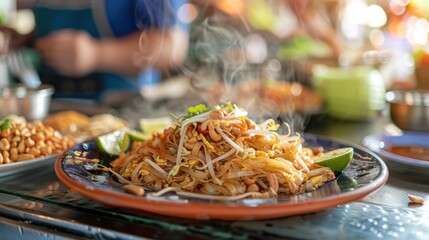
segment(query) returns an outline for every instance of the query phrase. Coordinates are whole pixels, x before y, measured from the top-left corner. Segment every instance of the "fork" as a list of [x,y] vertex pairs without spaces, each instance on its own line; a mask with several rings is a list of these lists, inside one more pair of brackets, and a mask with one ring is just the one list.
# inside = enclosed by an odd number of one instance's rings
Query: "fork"
[[23,83],[29,88],[33,89],[37,88],[41,85],[41,81],[39,76],[33,65],[31,64],[22,50],[16,50],[11,53],[7,58],[7,64],[10,71],[13,75],[20,79],[22,83]]

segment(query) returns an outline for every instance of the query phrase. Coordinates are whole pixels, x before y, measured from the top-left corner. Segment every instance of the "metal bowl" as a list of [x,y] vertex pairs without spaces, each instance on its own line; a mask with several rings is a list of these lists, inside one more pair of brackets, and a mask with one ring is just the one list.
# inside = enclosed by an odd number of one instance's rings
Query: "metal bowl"
[[50,85],[42,84],[36,89],[29,89],[22,85],[17,85],[12,87],[8,87],[0,89],[0,118],[3,118],[9,115],[14,114],[20,116],[25,117],[25,119],[30,121],[35,120],[42,120],[48,115],[50,107],[51,97],[54,92],[54,88]]
[[419,90],[397,90],[395,91],[391,91],[386,93],[386,100],[390,106],[390,116],[393,123],[398,127],[403,130],[412,131],[429,131],[429,91]]

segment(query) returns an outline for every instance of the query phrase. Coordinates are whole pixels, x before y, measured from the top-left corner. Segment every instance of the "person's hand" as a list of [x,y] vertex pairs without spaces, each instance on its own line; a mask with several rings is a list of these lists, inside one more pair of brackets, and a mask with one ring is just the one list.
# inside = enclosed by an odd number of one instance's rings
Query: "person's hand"
[[35,45],[40,52],[45,63],[52,67],[61,74],[68,76],[82,76],[92,72],[96,69],[98,53],[97,42],[90,35],[83,31],[65,30],[60,30],[49,35],[37,41]]
[[0,26],[0,54],[6,54],[10,52],[10,50],[20,48],[27,43],[29,38],[30,38],[30,34],[28,35],[24,35],[20,34],[13,29],[5,26]]
[[325,42],[332,50],[333,56],[338,57],[342,51],[342,44],[338,36],[334,27],[330,22],[327,16],[321,15],[321,6],[319,1],[297,0],[285,0],[291,10],[297,18],[300,25],[299,30],[303,31],[311,37]]

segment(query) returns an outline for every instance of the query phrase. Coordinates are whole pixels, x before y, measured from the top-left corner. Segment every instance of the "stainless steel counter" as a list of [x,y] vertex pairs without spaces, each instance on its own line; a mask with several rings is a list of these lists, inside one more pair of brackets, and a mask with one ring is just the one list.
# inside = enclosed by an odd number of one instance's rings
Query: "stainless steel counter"
[[[429,205],[409,205],[408,194],[420,195],[429,201],[429,177],[408,172],[397,166],[390,170],[388,183],[376,192],[360,200],[316,213],[270,220],[244,221],[192,220],[163,216],[145,212],[138,212],[110,207],[78,195],[59,183],[52,166],[18,176],[0,179],[0,231],[5,239],[41,239],[45,238],[64,239],[72,238],[93,239],[139,239],[143,238],[170,239],[282,239],[286,238],[305,239],[426,239],[429,234]],[[359,144],[366,135],[383,132],[390,123],[384,115],[367,122],[350,122],[332,119],[323,115],[311,120],[305,132],[323,135]],[[388,167],[393,166],[386,160]]]

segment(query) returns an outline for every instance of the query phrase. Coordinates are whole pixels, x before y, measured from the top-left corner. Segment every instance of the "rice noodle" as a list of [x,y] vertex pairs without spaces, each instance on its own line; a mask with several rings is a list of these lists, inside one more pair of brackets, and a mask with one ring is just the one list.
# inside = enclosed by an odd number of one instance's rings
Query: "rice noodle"
[[204,149],[206,160],[207,167],[211,176],[212,177],[214,182],[219,185],[222,185],[222,183],[216,175],[214,171],[214,168],[211,159],[210,155],[205,147],[204,148]]
[[145,162],[140,162],[135,168],[131,174],[131,178],[130,176],[132,182],[139,182],[138,175],[140,170],[142,166]]
[[217,132],[221,135],[223,139],[227,141],[227,142],[239,152],[243,152],[244,151],[242,147],[239,146],[232,140],[227,136],[225,134],[219,126],[216,126],[215,128]]
[[252,129],[251,130],[247,130],[246,133],[250,134],[265,135],[263,136],[268,135],[268,136],[270,135],[274,135],[278,136],[278,134],[274,132],[268,130]]
[[150,165],[156,170],[160,172],[161,174],[166,176],[168,175],[162,168],[152,161],[148,159],[144,159],[144,161],[148,163]]
[[244,177],[249,176],[255,175],[255,171],[239,171],[237,172],[230,172],[226,177],[226,179],[232,179]]
[[204,179],[210,174],[206,171],[202,171],[192,170],[188,168],[182,168],[182,172],[183,171],[191,176],[192,176],[198,179]]
[[306,165],[300,156],[296,156],[296,158],[297,162],[301,165],[302,169],[308,172],[309,170],[308,166]]
[[130,181],[125,178],[120,174],[116,172],[111,169],[108,170],[117,177],[120,183],[127,184],[139,185],[141,186],[145,184],[142,183],[134,182]]
[[[286,124],[288,130],[287,135],[278,135],[276,131],[278,127],[273,120],[268,120],[259,125],[245,116],[243,111],[230,105],[226,107],[218,107],[211,110],[184,120],[179,118],[173,126],[143,142],[134,142],[130,151],[120,156],[112,165],[112,171],[121,183],[142,185],[146,188],[158,192],[147,194],[152,198],[167,197],[173,195],[184,197],[224,201],[232,201],[247,198],[272,198],[280,195],[295,194],[305,191],[313,190],[336,177],[331,170],[315,164],[308,149],[302,146],[303,139],[297,134],[292,136],[290,126]],[[313,184],[313,180],[318,182]]]
[[230,156],[235,152],[236,152],[236,149],[234,148],[230,149],[229,151],[222,155],[212,160],[212,163],[215,163],[224,159]]
[[256,192],[249,192],[238,195],[232,196],[227,196],[211,195],[194,193],[182,191],[179,191],[175,193],[180,196],[195,198],[199,199],[214,200],[227,201],[231,201],[243,199],[249,197],[256,197],[260,196],[260,193]]
[[329,172],[330,170],[329,168],[325,167],[321,168],[320,168],[312,170],[307,173],[308,177],[311,177],[324,174]]
[[126,167],[130,162],[140,156],[137,154],[133,154],[129,156],[128,156],[125,161],[122,167],[119,172],[120,173],[122,174],[124,171]]

